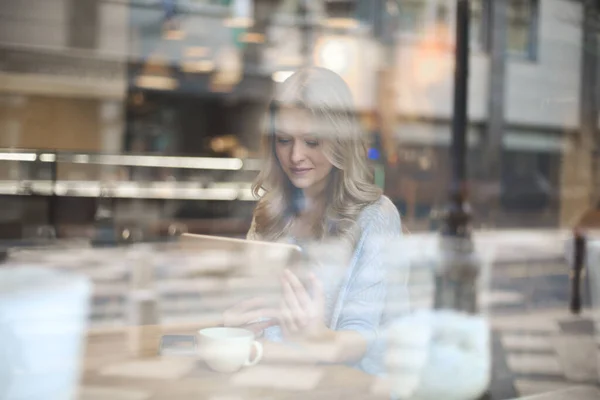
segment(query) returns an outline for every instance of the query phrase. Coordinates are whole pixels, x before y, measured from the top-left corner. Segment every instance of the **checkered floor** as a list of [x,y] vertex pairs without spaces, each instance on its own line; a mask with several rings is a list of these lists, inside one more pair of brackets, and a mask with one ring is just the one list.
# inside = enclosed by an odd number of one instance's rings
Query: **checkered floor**
[[598,345],[594,337],[592,319],[588,317],[571,317],[566,310],[551,310],[547,311],[538,311],[526,314],[499,317],[492,320],[493,328],[492,342],[493,346],[493,380],[491,390],[493,399],[504,399],[547,392],[579,384],[596,384],[599,378],[597,370],[597,355]]
[[495,268],[490,303],[491,309],[493,356],[493,380],[490,393],[493,399],[506,399],[549,392],[576,385],[596,385],[600,380],[599,367],[600,342],[595,334],[594,323],[595,315],[586,296],[586,306],[581,316],[572,315],[568,309],[569,287],[568,271],[564,265],[556,264],[541,265],[537,264]]

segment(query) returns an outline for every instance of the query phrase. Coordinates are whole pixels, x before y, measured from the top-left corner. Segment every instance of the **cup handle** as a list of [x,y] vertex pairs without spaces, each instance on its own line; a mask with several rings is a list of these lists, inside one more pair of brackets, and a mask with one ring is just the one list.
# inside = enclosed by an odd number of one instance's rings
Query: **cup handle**
[[257,364],[262,358],[263,354],[263,347],[261,343],[257,341],[254,341],[252,345],[256,350],[256,354],[253,360],[247,360],[244,364],[244,366],[253,366]]

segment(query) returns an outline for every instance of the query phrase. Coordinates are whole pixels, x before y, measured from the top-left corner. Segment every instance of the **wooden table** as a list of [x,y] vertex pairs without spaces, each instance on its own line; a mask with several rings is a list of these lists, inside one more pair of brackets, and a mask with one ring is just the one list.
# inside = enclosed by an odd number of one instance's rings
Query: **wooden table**
[[[286,399],[361,399],[388,400],[390,396],[385,383],[360,371],[344,366],[310,366],[261,363],[254,367],[247,368],[233,374],[216,373],[210,370],[201,361],[189,356],[170,356],[142,358],[131,356],[123,333],[90,335],[87,345],[80,388],[80,400],[110,399],[147,400],[207,399],[211,400]],[[299,382],[307,387],[295,387]]]

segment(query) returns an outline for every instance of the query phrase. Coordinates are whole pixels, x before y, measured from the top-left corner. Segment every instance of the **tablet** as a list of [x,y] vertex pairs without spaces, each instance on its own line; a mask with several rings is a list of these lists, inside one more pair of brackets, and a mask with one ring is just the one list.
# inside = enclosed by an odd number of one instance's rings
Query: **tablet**
[[302,275],[299,264],[302,259],[302,251],[299,246],[291,244],[259,241],[187,233],[181,235],[179,242],[180,249],[187,252],[198,252],[199,257],[226,266],[229,273],[238,276],[245,276],[254,278],[267,277],[275,277],[282,273],[286,268]]
[[[241,301],[255,297],[261,297],[265,302],[265,308],[278,308],[281,301],[281,283],[280,279],[285,269],[289,269],[296,274],[305,287],[309,288],[308,273],[301,248],[291,244],[257,241],[196,234],[182,234],[178,242],[179,251],[186,253],[185,257],[191,256],[197,260],[194,264],[201,267],[196,275],[189,277],[192,281],[196,278],[205,279],[210,275],[216,278],[214,272],[218,272],[218,280],[223,286],[218,294],[213,292],[213,297],[204,296],[205,305],[203,309],[211,309],[222,313],[228,307],[233,306]],[[260,318],[249,324],[262,323],[269,319]],[[220,300],[214,299],[215,295],[220,296]]]

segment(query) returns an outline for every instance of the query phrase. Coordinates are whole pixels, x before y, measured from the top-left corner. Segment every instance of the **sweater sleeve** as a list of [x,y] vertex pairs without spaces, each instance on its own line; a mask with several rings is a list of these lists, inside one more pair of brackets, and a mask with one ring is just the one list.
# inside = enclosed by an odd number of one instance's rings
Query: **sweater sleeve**
[[389,257],[391,253],[387,251],[390,245],[401,236],[401,226],[399,214],[393,204],[388,200],[376,209],[365,215],[364,230],[353,258],[352,272],[347,283],[339,317],[336,326],[336,330],[356,331],[365,337],[368,343],[367,352],[358,365],[360,369],[376,374],[380,372],[382,365],[383,339],[380,333],[382,328],[388,294],[388,287],[387,280],[388,270],[393,263]]

